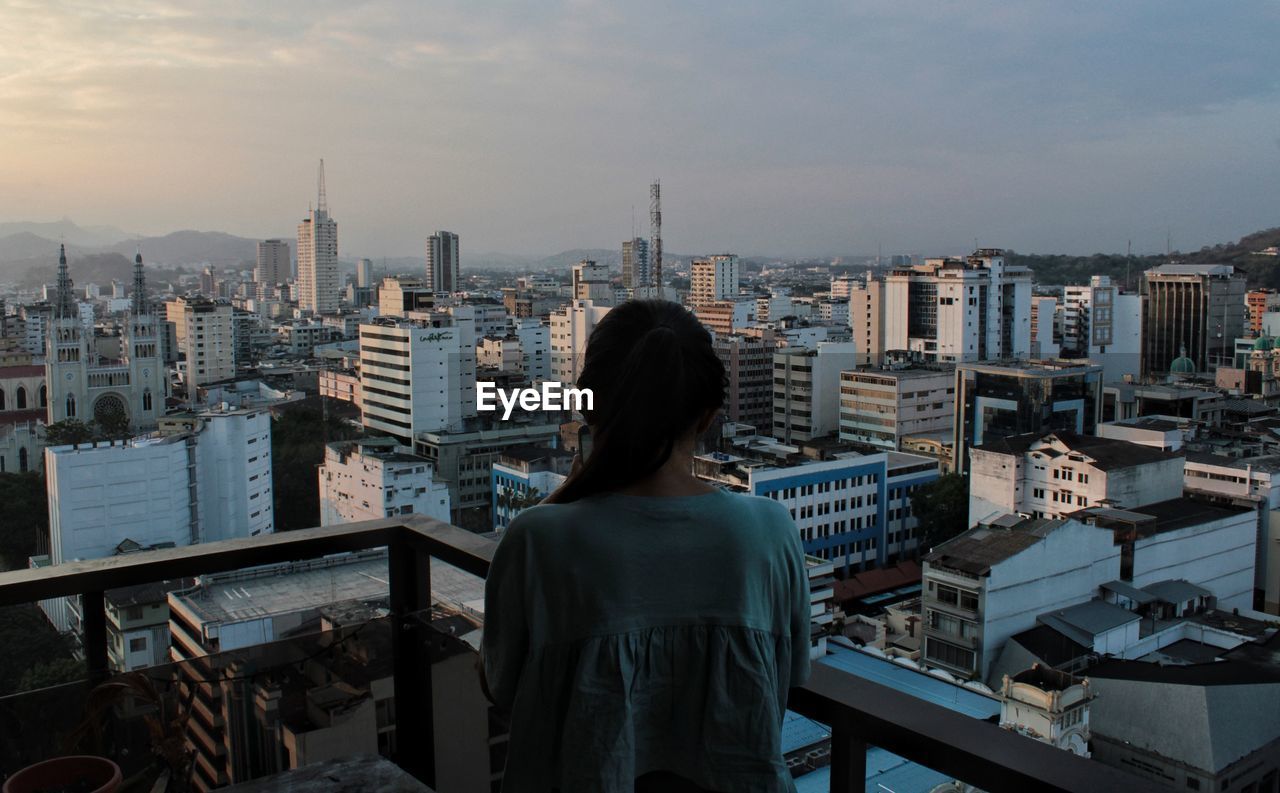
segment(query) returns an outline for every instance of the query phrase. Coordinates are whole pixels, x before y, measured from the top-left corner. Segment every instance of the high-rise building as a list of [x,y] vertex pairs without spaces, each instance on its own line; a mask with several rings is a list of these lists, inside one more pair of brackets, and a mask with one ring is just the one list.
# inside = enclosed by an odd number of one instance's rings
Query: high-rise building
[[944,434],[949,438],[954,418],[954,372],[944,366],[936,369],[861,369],[840,372],[840,399],[839,432],[842,441],[893,451],[901,450],[904,439],[914,435],[940,439]]
[[[884,319],[885,281],[869,271],[863,279],[846,279],[838,291],[847,292],[849,304],[848,311],[852,342],[856,348],[859,364],[877,366],[883,361],[885,352]],[[833,295],[837,293],[837,279],[833,279]]]
[[236,373],[236,312],[229,303],[211,300],[203,297],[179,297],[166,304],[168,320],[174,323],[177,330],[179,348],[185,359],[184,381],[187,386],[189,397],[193,396],[195,388],[209,383],[233,378]]
[[625,288],[632,289],[650,286],[652,282],[652,272],[649,259],[649,241],[638,237],[622,242],[622,284]]
[[1006,437],[1031,433],[1045,434],[1057,430],[1068,430],[1080,434],[1094,434],[1102,412],[1102,366],[1062,362],[1034,364],[963,363],[957,366],[955,374],[955,416],[953,441],[955,469],[959,474],[967,471],[969,449]]
[[1061,321],[1057,298],[1046,295],[1032,295],[1030,311],[1031,333],[1031,346],[1030,355],[1032,359],[1052,359],[1060,356],[1062,336],[1061,331]]
[[461,290],[459,259],[459,242],[457,233],[438,231],[427,239],[426,286],[434,292],[456,292]]
[[581,372],[587,341],[596,324],[607,314],[611,305],[597,305],[589,300],[573,300],[570,304],[550,316],[551,338],[551,354],[552,378],[566,385],[574,385]]
[[691,289],[689,299],[690,307],[696,307],[714,301],[731,299],[738,294],[740,281],[740,270],[737,254],[722,254],[694,260],[691,266]]
[[572,297],[576,300],[591,300],[597,305],[611,305],[614,301],[614,293],[610,278],[608,266],[594,261],[585,259],[573,266],[571,276]]
[[965,259],[929,259],[922,265],[893,270],[885,280],[884,345],[886,351],[905,351],[925,361],[952,362],[1026,358],[1030,351],[1030,305],[1032,277],[1028,268],[1007,266],[1002,250],[981,249]]
[[338,251],[337,224],[329,215],[324,180],[323,160],[320,162],[319,195],[317,205],[299,225],[297,237],[298,277],[298,305],[301,310],[317,314],[335,313],[339,307],[340,288],[338,274]]
[[86,331],[75,303],[65,255],[63,250],[59,257],[58,280],[52,317],[48,327],[45,369],[48,388],[47,424],[72,419],[114,428],[153,429],[164,412],[167,382],[159,348],[158,319],[152,314],[145,292],[146,288],[141,255],[135,256],[133,297],[121,344],[123,361],[100,364],[90,345],[93,338]]
[[1143,302],[1144,306],[1142,370],[1146,377],[1165,377],[1178,362],[1178,371],[1205,372],[1222,365],[1230,366],[1233,358],[1234,340],[1244,335],[1246,280],[1232,265],[1212,264],[1166,264],[1147,270],[1143,279]]
[[818,343],[814,349],[786,348],[775,351],[773,357],[773,437],[785,443],[811,440],[836,433],[839,427],[840,389],[840,372],[854,368],[856,354],[852,343]]
[[323,464],[318,468],[321,526],[413,514],[429,516],[448,523],[451,515],[447,484],[434,480],[434,467],[430,461],[412,454],[412,448],[402,446],[393,438],[376,438],[327,444]]
[[728,421],[752,425],[760,434],[772,433],[773,397],[773,364],[776,341],[772,331],[764,330],[760,335],[716,334],[714,341],[714,349],[725,368],[727,382],[724,415]]
[[476,416],[476,352],[474,320],[467,307],[461,307],[451,315],[433,314],[421,319],[379,318],[360,327],[362,417],[365,427],[372,431],[393,436],[409,444],[420,431],[440,431],[461,427],[466,418]]
[[362,258],[357,260],[356,269],[356,286],[359,288],[371,288],[373,285],[373,264],[371,260],[367,258]]
[[257,243],[257,260],[254,272],[254,281],[259,286],[258,293],[263,300],[271,289],[290,280],[292,267],[289,242],[279,239],[268,239]]

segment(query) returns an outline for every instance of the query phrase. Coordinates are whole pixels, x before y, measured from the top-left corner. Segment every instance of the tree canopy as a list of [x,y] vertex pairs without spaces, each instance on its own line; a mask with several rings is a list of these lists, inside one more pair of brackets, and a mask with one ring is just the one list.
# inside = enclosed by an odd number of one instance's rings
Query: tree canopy
[[919,487],[911,498],[911,509],[918,521],[917,533],[920,538],[920,551],[924,552],[956,536],[968,528],[968,489],[966,480],[961,474],[944,474],[939,479]]
[[325,443],[357,438],[361,431],[340,419],[330,416],[326,420],[321,411],[313,407],[298,407],[284,412],[272,420],[272,453],[275,531],[284,531],[319,526],[319,489],[317,467],[323,463]]

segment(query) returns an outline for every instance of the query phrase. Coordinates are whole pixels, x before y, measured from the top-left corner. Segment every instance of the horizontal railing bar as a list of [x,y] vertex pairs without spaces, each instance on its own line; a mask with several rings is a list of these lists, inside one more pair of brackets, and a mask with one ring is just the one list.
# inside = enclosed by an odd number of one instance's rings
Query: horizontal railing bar
[[[791,691],[790,709],[828,724],[847,723],[851,739],[879,747],[989,791],[1033,789],[1066,793],[1118,789],[1140,793],[1156,793],[1164,788],[1146,780],[1000,728],[871,681],[815,663],[809,683]],[[309,559],[388,546],[398,541],[478,577],[486,577],[496,544],[492,540],[426,516],[414,515],[401,518],[359,522],[71,562],[50,567],[0,572],[0,606],[36,602],[47,599]]]
[[0,606],[37,602],[41,600],[256,567],[266,565],[313,559],[333,554],[365,550],[388,545],[400,536],[433,556],[484,578],[496,543],[481,536],[421,515],[404,519],[386,519],[358,522],[113,556],[100,559],[67,562],[56,566],[0,572]]
[[1092,793],[1103,790],[1123,790],[1129,793],[1158,793],[1168,789],[1156,783],[1007,730],[897,690],[819,663],[813,665],[811,677],[803,687],[792,689],[788,708],[829,725],[844,717],[857,738],[991,793],[1031,790],[1061,793]]

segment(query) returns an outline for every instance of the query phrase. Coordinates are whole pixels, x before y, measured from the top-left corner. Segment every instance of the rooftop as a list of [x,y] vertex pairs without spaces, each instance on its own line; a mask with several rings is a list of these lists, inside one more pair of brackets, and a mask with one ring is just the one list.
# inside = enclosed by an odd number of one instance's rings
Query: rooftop
[[1091,647],[1096,636],[1126,625],[1140,621],[1139,615],[1119,606],[1099,600],[1094,600],[1039,615],[1038,621],[1055,629],[1077,642]]
[[1091,459],[1093,465],[1100,470],[1115,470],[1180,458],[1182,454],[1162,450],[1154,447],[1123,440],[1079,434],[1071,431],[1056,431],[1048,434],[1032,433],[1006,437],[987,442],[975,448],[987,452],[1016,455],[1026,453],[1033,450],[1054,457],[1061,456],[1061,452],[1054,448],[1055,441],[1071,452],[1077,452]]
[[925,561],[975,575],[986,575],[993,566],[1010,558],[1035,545],[1066,522],[1060,520],[1027,518],[1007,527],[986,525],[971,529],[944,543],[925,557]]
[[1146,270],[1144,274],[1148,276],[1155,275],[1159,276],[1172,275],[1208,275],[1220,277],[1228,277],[1235,274],[1235,269],[1232,265],[1220,264],[1196,264],[1174,263],[1160,265]]
[[1124,510],[1101,507],[1089,508],[1071,513],[1072,517],[1106,528],[1132,527],[1142,537],[1153,536],[1157,534],[1226,518],[1253,511],[1250,507],[1236,507],[1213,504],[1187,496]]
[[[207,622],[229,623],[320,608],[337,602],[379,600],[388,597],[387,552],[375,550],[328,557],[312,561],[254,568],[243,572],[200,577],[193,589],[172,595]],[[431,562],[431,585],[434,600],[476,611],[483,611],[484,581],[433,558]]]

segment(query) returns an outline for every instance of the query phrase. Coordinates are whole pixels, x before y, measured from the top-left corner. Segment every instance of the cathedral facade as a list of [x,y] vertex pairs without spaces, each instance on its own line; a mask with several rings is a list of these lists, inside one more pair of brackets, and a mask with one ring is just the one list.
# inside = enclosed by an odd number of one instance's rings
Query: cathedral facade
[[95,355],[91,330],[82,323],[72,290],[64,248],[60,251],[56,298],[46,346],[46,380],[48,387],[47,420],[50,424],[69,419],[95,423],[105,429],[128,427],[131,433],[145,432],[156,428],[160,417],[164,414],[167,380],[160,349],[159,320],[151,311],[146,299],[144,274],[140,252],[135,259],[132,304],[122,334],[120,360],[108,360]]

